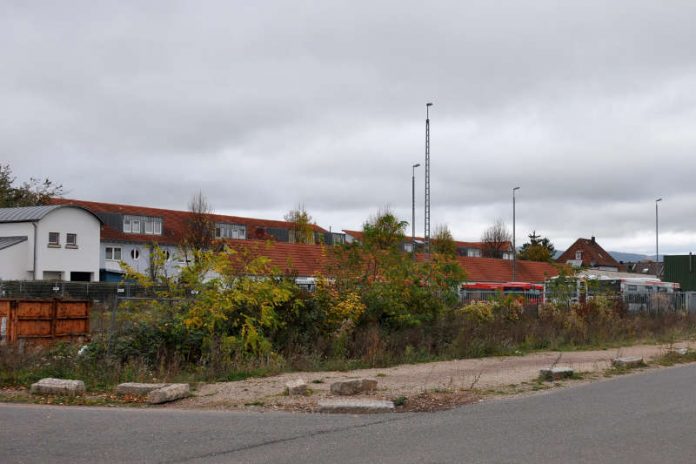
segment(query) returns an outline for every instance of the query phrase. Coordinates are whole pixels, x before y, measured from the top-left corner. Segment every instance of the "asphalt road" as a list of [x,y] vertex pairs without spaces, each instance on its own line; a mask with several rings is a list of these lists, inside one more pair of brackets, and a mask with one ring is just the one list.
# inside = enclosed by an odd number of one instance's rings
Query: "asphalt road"
[[616,464],[661,463],[696,463],[696,364],[619,377],[609,380],[521,398],[491,401],[444,412],[424,414],[395,414],[360,416],[190,411],[167,409],[126,409],[0,405],[0,463],[184,462],[207,463],[608,463]]

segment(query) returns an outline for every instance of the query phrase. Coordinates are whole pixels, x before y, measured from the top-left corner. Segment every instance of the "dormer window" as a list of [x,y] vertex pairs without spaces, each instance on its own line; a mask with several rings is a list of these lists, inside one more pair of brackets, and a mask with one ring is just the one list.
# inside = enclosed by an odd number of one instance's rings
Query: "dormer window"
[[246,228],[244,225],[227,223],[216,223],[215,230],[215,238],[218,239],[246,239]]
[[162,219],[157,217],[138,216],[128,215],[123,215],[123,232],[127,233],[153,235],[162,235]]

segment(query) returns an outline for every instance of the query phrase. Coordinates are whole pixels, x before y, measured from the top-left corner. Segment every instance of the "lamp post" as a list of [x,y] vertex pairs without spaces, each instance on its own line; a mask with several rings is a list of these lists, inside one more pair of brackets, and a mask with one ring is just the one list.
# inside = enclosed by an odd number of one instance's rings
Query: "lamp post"
[[[655,239],[656,243],[656,260],[655,258],[656,263],[659,263],[659,231],[658,208],[659,202],[661,202],[663,198],[655,199],[655,219],[656,235]],[[656,268],[656,270],[659,278],[659,264]]]
[[512,281],[516,281],[516,197],[515,192],[521,188],[519,186],[512,189],[513,199],[513,252],[512,275]]
[[415,168],[419,167],[421,163],[417,163],[412,166],[412,253],[415,260],[416,245],[415,238],[415,178]]

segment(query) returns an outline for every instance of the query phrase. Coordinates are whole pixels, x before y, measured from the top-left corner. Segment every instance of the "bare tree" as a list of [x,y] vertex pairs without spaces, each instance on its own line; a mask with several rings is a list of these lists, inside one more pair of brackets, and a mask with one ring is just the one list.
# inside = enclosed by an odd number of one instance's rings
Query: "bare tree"
[[510,232],[502,219],[497,219],[494,224],[487,228],[480,239],[483,244],[482,252],[484,257],[502,258],[505,252],[510,251],[510,245],[512,237]]
[[215,225],[210,216],[212,213],[212,208],[204,194],[200,191],[194,195],[189,203],[189,216],[187,221],[184,247],[188,250],[205,250],[211,248],[214,239]]

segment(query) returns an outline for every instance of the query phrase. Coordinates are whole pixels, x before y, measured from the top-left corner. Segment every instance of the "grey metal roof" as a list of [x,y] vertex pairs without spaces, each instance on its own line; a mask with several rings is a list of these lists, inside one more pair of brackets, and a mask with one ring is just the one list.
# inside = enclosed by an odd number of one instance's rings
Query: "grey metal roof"
[[0,237],[0,250],[4,249],[25,241],[28,240],[28,236],[8,236],[6,237]]
[[79,206],[69,205],[45,205],[41,206],[8,208],[0,208],[0,223],[32,222],[41,220],[44,217],[49,213],[57,209],[64,208],[77,208],[88,212],[97,218],[101,223],[102,221],[90,211]]

